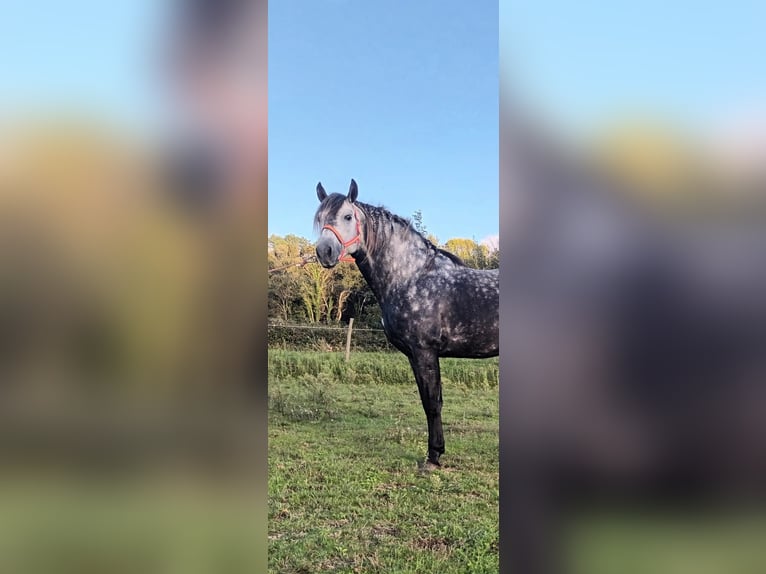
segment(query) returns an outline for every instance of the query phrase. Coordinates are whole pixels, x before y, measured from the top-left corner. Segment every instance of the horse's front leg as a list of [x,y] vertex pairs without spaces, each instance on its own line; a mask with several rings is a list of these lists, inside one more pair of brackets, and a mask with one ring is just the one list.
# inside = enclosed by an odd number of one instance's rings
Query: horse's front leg
[[416,379],[423,408],[427,418],[429,439],[428,444],[428,461],[438,466],[440,456],[445,452],[444,439],[441,419],[442,399],[442,392],[439,361],[437,353],[433,351],[423,350],[416,350],[408,357]]

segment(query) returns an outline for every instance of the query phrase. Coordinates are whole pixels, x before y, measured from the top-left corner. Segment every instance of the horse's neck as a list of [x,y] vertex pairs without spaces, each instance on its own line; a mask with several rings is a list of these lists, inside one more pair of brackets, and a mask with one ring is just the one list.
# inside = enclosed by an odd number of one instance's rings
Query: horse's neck
[[392,227],[385,226],[376,233],[386,235],[377,239],[384,243],[373,255],[357,258],[357,264],[363,276],[380,302],[385,300],[390,293],[410,279],[416,272],[424,266],[430,256],[428,245],[419,237],[411,236],[415,232],[404,229],[400,223],[394,223]]

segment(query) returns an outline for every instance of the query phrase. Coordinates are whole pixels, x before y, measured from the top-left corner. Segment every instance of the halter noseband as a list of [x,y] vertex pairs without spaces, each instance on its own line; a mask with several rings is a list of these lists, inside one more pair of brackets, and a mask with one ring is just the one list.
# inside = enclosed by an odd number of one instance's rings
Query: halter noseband
[[349,240],[344,242],[342,237],[334,226],[327,224],[322,227],[322,230],[327,229],[331,231],[342,245],[342,249],[338,259],[339,262],[355,262],[355,260],[352,256],[347,254],[346,248],[355,243],[361,243],[361,227],[356,208],[354,208],[354,218],[356,222],[356,235]]

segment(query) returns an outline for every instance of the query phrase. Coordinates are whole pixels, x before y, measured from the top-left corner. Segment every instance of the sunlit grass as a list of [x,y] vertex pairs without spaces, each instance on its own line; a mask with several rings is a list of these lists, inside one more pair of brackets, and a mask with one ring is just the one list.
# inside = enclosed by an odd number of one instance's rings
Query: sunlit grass
[[498,449],[497,378],[489,385],[487,371],[498,367],[495,361],[454,361],[447,372],[456,378],[445,380],[443,417],[447,451],[442,460],[445,468],[425,474],[418,469],[425,456],[427,438],[426,423],[411,370],[404,357],[384,354],[357,354],[347,366],[340,357],[302,353],[280,353],[270,358],[269,479],[269,570],[276,573],[305,572],[498,572]]

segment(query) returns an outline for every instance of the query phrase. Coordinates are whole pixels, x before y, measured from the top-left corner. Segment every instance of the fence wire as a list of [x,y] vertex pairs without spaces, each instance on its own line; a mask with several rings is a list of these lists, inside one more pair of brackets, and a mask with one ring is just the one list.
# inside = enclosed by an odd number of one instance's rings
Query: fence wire
[[[348,326],[308,324],[268,323],[268,343],[270,348],[301,351],[305,350],[318,351],[341,351],[345,350]],[[382,328],[360,327],[353,327],[351,335],[351,352],[365,351],[374,352],[397,350],[388,341]]]
[[[312,325],[286,324],[274,323],[268,325],[268,328],[285,328],[304,329],[327,330],[334,330],[346,332],[349,327],[338,327],[326,325]],[[359,328],[353,327],[352,332],[362,331],[386,333],[383,329],[376,329],[363,327]]]

